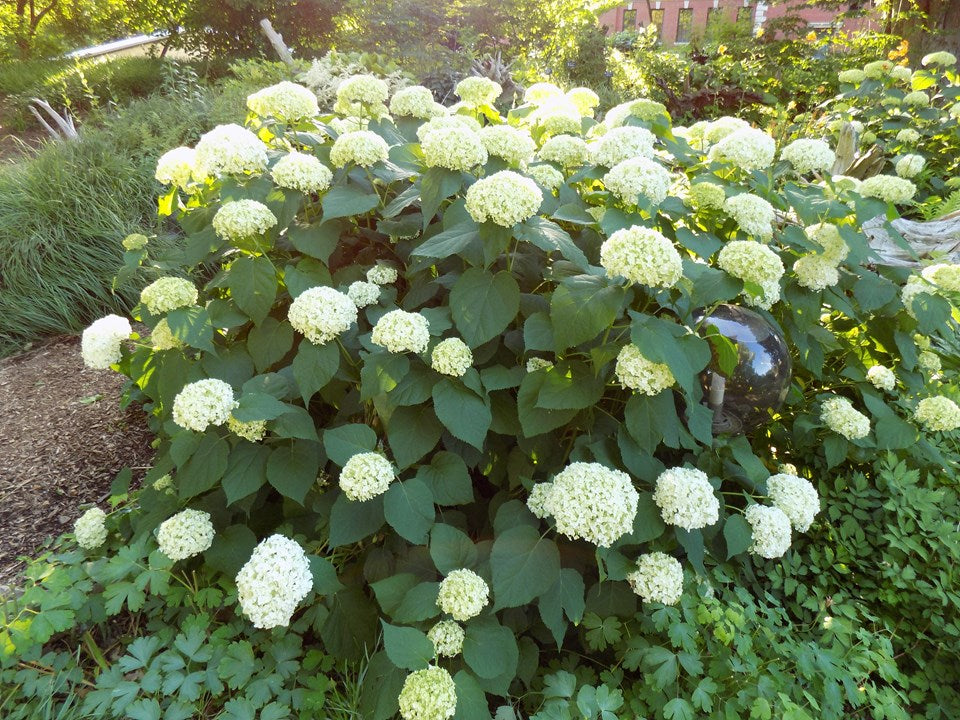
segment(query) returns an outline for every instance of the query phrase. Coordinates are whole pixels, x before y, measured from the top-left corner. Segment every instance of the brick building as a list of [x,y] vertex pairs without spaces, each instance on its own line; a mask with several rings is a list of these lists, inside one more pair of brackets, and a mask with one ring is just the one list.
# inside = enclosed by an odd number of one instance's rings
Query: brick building
[[847,30],[868,29],[872,22],[866,18],[837,20],[837,12],[787,3],[771,5],[763,0],[642,0],[638,2],[627,2],[600,15],[600,23],[612,33],[627,30],[641,30],[651,24],[658,25],[660,39],[667,45],[688,43],[695,34],[704,30],[714,15],[722,13],[731,21],[749,22],[753,27],[759,27],[772,20],[790,13],[797,15],[805,21],[810,29],[817,30],[837,26]]

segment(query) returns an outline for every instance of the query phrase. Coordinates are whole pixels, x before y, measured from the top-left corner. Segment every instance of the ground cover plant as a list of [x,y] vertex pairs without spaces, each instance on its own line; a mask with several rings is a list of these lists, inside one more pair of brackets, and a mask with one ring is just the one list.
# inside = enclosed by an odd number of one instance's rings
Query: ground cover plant
[[[886,173],[860,185],[831,175],[835,150],[815,137],[784,144],[733,116],[681,129],[655,100],[632,100],[595,119],[596,96],[590,89],[534,84],[505,116],[493,107],[501,88],[480,77],[462,81],[452,110],[417,86],[390,92],[384,82],[364,74],[339,84],[334,114],[322,114],[312,91],[284,81],[250,96],[247,127],[224,125],[159,159],[160,213],[179,223],[184,235],[170,250],[141,237],[126,241],[125,272],[148,268],[163,276],[143,288],[132,319],[103,317],[83,333],[84,360],[128,376],[128,401],[142,403],[157,437],[157,458],[141,492],[128,493],[128,475],[119,476],[109,506],[90,508],[62,549],[32,566],[24,597],[7,605],[0,648],[13,718],[48,709],[116,717],[320,717],[343,712],[406,720],[612,717],[953,717],[960,704],[954,687],[957,647],[955,432],[960,426],[952,353],[960,267],[940,262],[912,271],[879,266],[858,226],[910,203],[916,187]],[[783,340],[794,365],[783,399],[753,407],[742,433],[715,431],[706,389],[725,376],[731,394],[750,351],[729,340],[709,319],[739,309]]]

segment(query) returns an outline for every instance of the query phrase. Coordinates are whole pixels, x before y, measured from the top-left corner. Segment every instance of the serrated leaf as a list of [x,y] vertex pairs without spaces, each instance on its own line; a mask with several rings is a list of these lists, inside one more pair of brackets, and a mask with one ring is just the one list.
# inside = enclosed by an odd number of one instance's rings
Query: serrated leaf
[[392,663],[399,668],[413,671],[426,668],[435,655],[434,645],[424,633],[414,628],[394,626],[381,619],[384,641],[384,649]]
[[517,607],[524,605],[550,589],[560,570],[560,555],[556,544],[551,540],[541,537],[537,529],[524,525],[507,530],[497,535],[491,553],[490,561],[492,573],[495,608]]
[[454,322],[463,339],[471,348],[475,348],[501,334],[515,318],[519,310],[520,291],[516,281],[509,272],[501,271],[495,275],[481,268],[469,268],[457,280],[450,293],[450,305]]

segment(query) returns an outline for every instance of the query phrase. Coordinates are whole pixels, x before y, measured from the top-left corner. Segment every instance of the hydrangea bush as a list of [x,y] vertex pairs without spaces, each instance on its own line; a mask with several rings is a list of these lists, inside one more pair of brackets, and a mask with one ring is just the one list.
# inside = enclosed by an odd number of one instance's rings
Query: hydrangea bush
[[[891,702],[867,665],[848,676],[855,692],[836,674],[818,675],[819,700],[779,674],[780,696],[703,665],[712,656],[739,657],[760,674],[765,663],[721,628],[773,610],[780,569],[800,562],[837,529],[819,497],[840,467],[868,467],[879,450],[890,450],[927,469],[948,467],[940,443],[960,422],[955,391],[918,360],[952,343],[954,291],[918,273],[908,294],[906,270],[877,266],[858,224],[897,207],[837,182],[824,170],[830,146],[818,140],[779,148],[771,137],[730,117],[688,128],[674,127],[661,104],[639,99],[594,119],[589,97],[544,84],[529,88],[524,104],[502,117],[492,105],[497,87],[465,81],[459,105],[439,116],[424,94],[407,90],[391,118],[383,90],[365,76],[350,84],[340,107],[357,115],[301,115],[300,91],[280,86],[257,94],[246,128],[217,128],[199,141],[188,183],[173,183],[158,204],[185,232],[176,254],[153,258],[150,245],[126,251],[128,264],[154,263],[170,275],[147,288],[133,316],[165,340],[118,336],[116,320],[90,329],[90,347],[129,378],[128,400],[142,402],[158,438],[158,454],[139,505],[116,529],[125,543],[202,569],[225,589],[223,610],[254,629],[296,625],[335,659],[368,659],[361,710],[375,720],[484,719],[500,703],[543,719],[615,713],[624,669],[650,671],[630,697],[636,716],[694,717],[694,712],[836,718]],[[715,435],[703,383],[709,372],[735,377],[739,348],[702,321],[723,303],[749,306],[787,339],[795,372],[784,407],[767,409],[746,435]],[[92,557],[108,534],[102,518],[90,518],[78,532]],[[277,169],[300,159],[319,183],[277,182]],[[815,283],[796,265],[817,257],[832,271]],[[601,677],[565,671],[582,661],[607,667]],[[827,613],[828,598],[812,595],[815,613]],[[866,653],[866,642],[837,652]],[[697,638],[696,623],[715,630]]]

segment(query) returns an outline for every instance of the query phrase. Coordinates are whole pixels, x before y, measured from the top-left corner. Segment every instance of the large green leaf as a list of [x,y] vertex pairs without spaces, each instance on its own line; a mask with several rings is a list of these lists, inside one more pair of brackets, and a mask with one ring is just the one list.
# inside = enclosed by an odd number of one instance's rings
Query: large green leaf
[[267,317],[257,326],[250,330],[247,340],[247,349],[255,365],[258,372],[262,372],[282,359],[292,347],[294,339],[294,333],[290,323],[280,321],[272,317]]
[[305,404],[309,404],[310,400],[316,392],[324,388],[327,384],[336,374],[340,365],[340,353],[339,346],[332,342],[317,346],[304,339],[300,344],[292,365],[293,375]]
[[264,393],[257,393],[244,393],[238,401],[238,405],[231,413],[236,420],[243,422],[248,422],[274,419],[290,410],[290,406],[271,395]]
[[357,216],[368,212],[379,205],[379,198],[376,193],[369,193],[357,187],[348,185],[334,187],[326,191],[322,201],[323,217],[325,222],[336,218]]
[[300,252],[327,263],[331,254],[336,247],[343,230],[344,220],[329,222],[324,222],[307,226],[299,226],[291,229],[288,233],[291,243]]
[[222,480],[222,485],[228,505],[246,497],[255,492],[266,482],[266,465],[271,452],[269,448],[262,445],[244,442],[237,445],[230,453],[227,468]]
[[564,279],[552,294],[550,306],[550,317],[554,332],[555,348],[558,353],[593,339],[610,328],[620,314],[626,290],[621,285],[610,285],[606,278],[589,275],[578,275]]
[[377,445],[377,437],[373,429],[366,425],[360,424],[348,424],[325,430],[323,437],[323,443],[328,457],[342,467],[353,455],[374,450]]
[[650,360],[667,364],[678,383],[688,393],[692,393],[694,386],[698,384],[697,374],[710,362],[711,354],[709,343],[677,323],[657,317],[631,311],[632,322],[631,329],[632,342],[640,349],[644,356]]
[[539,371],[526,374],[521,383],[517,399],[517,407],[519,419],[524,436],[530,438],[550,431],[568,423],[579,411],[575,409],[558,410],[544,409],[537,407],[540,392],[546,380],[546,372]]
[[381,624],[383,629],[384,649],[393,664],[402,669],[411,670],[418,670],[426,668],[435,655],[435,651],[432,641],[422,632],[412,627],[398,627],[381,620]]
[[384,496],[384,513],[386,521],[395,529],[400,536],[412,543],[419,545],[426,544],[427,538],[435,518],[435,512],[432,493],[425,483],[415,477],[405,481],[393,483]]
[[[586,270],[590,263],[580,248],[575,245],[569,234],[558,225],[540,216],[534,216],[519,226],[516,231],[517,239],[526,241],[547,252],[559,252],[562,257],[575,265],[582,270]],[[588,222],[592,222],[592,217],[587,214]]]
[[237,306],[253,320],[258,326],[269,313],[277,294],[277,283],[276,272],[271,262],[265,256],[259,257],[242,257],[232,262],[227,275],[227,283],[232,297]]
[[604,387],[603,379],[595,375],[592,369],[584,363],[576,361],[562,361],[546,371],[536,402],[537,408],[553,410],[577,410],[590,407],[597,403],[603,395]]
[[490,408],[484,400],[458,380],[445,378],[434,385],[432,393],[436,415],[453,436],[481,450],[492,420]]
[[429,405],[418,407],[403,407],[395,409],[386,425],[387,436],[394,459],[400,469],[407,468],[419,460],[434,448],[441,437],[443,428]]
[[515,318],[519,309],[520,291],[516,281],[508,272],[502,271],[495,275],[481,268],[470,268],[463,273],[454,285],[450,293],[450,305],[456,327],[469,347],[475,348],[502,333]]
[[284,496],[302,504],[307,493],[317,480],[320,464],[320,455],[317,443],[303,440],[294,440],[290,445],[276,447],[271,454],[267,463],[266,473],[268,482]]
[[564,612],[570,621],[578,625],[583,616],[585,605],[585,585],[582,575],[576,570],[569,568],[562,568],[550,588],[539,597],[539,613],[544,623],[550,630],[559,648],[563,642],[567,627],[567,622],[564,618]]
[[331,509],[329,537],[329,543],[332,548],[353,544],[367,537],[377,531],[384,523],[383,498],[379,496],[367,501],[351,501],[344,494],[340,493],[334,503]]
[[206,309],[193,306],[172,310],[166,317],[171,333],[184,344],[197,349],[213,352],[214,348],[212,343],[213,335],[213,327]]
[[429,238],[416,247],[411,251],[411,255],[441,259],[456,255],[466,248],[479,242],[479,228],[473,220],[469,219],[464,221]]
[[468,504],[474,501],[472,481],[465,463],[459,455],[445,451],[441,451],[434,454],[429,465],[424,465],[419,468],[416,477],[420,479],[431,489],[434,501],[439,505],[455,506]]
[[476,679],[467,670],[459,670],[454,677],[457,698],[458,700],[455,714],[453,720],[491,720],[486,696]]
[[214,432],[205,434],[194,452],[176,474],[180,498],[189,498],[201,494],[214,487],[227,470],[230,451],[229,443]]
[[485,617],[470,622],[467,627],[463,648],[463,657],[469,667],[481,678],[495,678],[508,672],[512,675],[515,673],[519,657],[519,651],[516,639],[512,630],[499,624],[494,617]]
[[723,535],[726,542],[727,550],[727,560],[746,551],[750,546],[752,542],[752,532],[751,527],[742,514],[734,513],[727,517],[724,523],[723,530]]
[[210,548],[204,552],[204,559],[207,565],[212,569],[233,578],[241,568],[249,559],[257,543],[257,536],[244,523],[217,530]]
[[478,556],[477,548],[467,535],[460,530],[450,525],[444,524],[437,524],[432,529],[430,541],[430,555],[438,571],[445,574],[457,569],[471,567],[477,562]]
[[541,537],[537,529],[526,525],[522,525],[506,530],[496,536],[490,558],[495,608],[519,607],[526,604],[548,590],[555,581],[560,569],[559,550],[553,541]]
[[461,173],[438,167],[433,167],[424,172],[420,180],[420,197],[424,228],[426,228],[433,219],[445,199],[457,193],[462,184],[462,177]]

